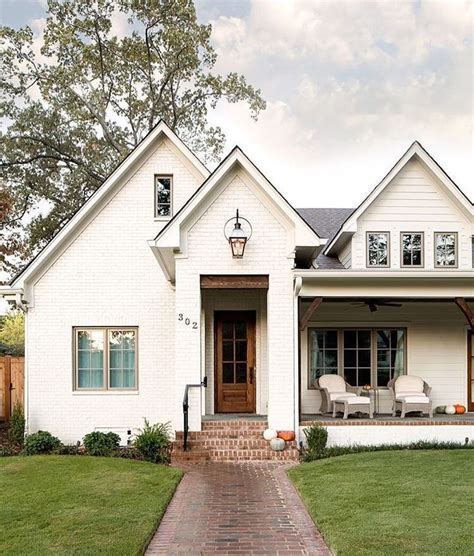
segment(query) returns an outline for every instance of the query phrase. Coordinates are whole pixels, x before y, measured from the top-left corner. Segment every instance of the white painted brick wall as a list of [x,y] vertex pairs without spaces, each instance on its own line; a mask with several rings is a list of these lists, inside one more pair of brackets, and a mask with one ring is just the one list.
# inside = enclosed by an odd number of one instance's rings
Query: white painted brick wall
[[[157,173],[172,173],[174,177],[174,207],[177,211],[201,183],[170,142],[164,142],[143,164],[128,182],[34,286],[35,305],[28,314],[28,398],[30,430],[45,429],[60,437],[64,442],[74,442],[95,428],[135,429],[142,426],[144,416],[153,422],[181,419],[181,391],[177,395],[175,381],[174,339],[175,295],[146,242],[156,236],[164,223],[154,221],[154,193],[153,176]],[[72,326],[90,326],[94,325],[122,326],[133,325],[139,327],[139,389],[137,393],[101,393],[94,394],[73,392],[72,347]]]

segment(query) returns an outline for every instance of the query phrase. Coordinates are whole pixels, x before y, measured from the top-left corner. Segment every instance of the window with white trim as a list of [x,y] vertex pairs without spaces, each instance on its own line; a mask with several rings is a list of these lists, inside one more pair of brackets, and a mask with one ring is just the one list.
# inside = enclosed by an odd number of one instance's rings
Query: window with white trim
[[388,267],[390,264],[390,232],[367,232],[367,266],[372,267]]
[[369,384],[373,386],[386,387],[390,380],[406,373],[406,330],[402,328],[374,328],[358,329],[352,328],[330,329],[308,328],[309,347],[308,388],[313,390],[315,381],[324,374],[339,374],[352,386],[363,386]]
[[457,242],[458,236],[457,232],[435,232],[434,250],[435,266],[438,267],[456,267],[458,255],[457,250]]
[[75,390],[132,390],[137,388],[137,328],[123,328],[117,327],[105,328],[94,327],[90,328],[75,328],[74,333],[74,346]]
[[172,175],[155,175],[155,218],[170,217],[172,214]]
[[424,234],[421,232],[401,232],[401,267],[423,267],[423,252]]

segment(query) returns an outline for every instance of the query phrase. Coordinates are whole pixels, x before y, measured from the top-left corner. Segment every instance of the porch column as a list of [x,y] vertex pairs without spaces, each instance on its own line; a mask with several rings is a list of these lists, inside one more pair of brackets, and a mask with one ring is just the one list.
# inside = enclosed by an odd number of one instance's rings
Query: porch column
[[293,430],[295,425],[294,420],[295,409],[294,404],[294,389],[298,387],[294,382],[294,355],[293,302],[294,298],[293,291],[293,281],[291,276],[277,274],[270,277],[267,301],[268,365],[269,386],[268,415],[269,426],[278,430]]
[[[176,430],[183,430],[183,419],[182,404],[186,384],[198,384],[202,381],[201,374],[201,296],[199,276],[185,268],[186,259],[177,260],[175,307],[175,393],[177,412],[175,426]],[[189,430],[201,430],[201,389],[192,387],[189,391]]]

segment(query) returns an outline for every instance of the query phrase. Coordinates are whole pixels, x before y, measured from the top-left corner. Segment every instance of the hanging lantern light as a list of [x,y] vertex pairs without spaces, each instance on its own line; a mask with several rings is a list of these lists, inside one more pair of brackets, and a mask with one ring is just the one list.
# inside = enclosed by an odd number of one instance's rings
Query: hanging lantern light
[[229,220],[226,224],[234,220],[234,227],[228,236],[226,236],[231,247],[232,253],[233,258],[243,258],[245,249],[247,242],[250,237],[251,233],[249,235],[242,227],[241,220],[247,222],[251,230],[250,223],[245,219],[239,216],[239,212],[237,208],[235,218]]

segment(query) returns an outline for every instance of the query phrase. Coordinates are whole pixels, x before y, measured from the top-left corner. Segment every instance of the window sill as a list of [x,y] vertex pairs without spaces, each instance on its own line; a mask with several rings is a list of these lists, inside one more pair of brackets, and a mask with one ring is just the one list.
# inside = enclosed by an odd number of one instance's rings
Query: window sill
[[155,217],[154,220],[156,222],[167,222],[171,220],[172,218],[172,216],[168,216],[164,217]]
[[91,396],[89,395],[95,396],[99,395],[100,396],[113,396],[117,395],[121,396],[128,395],[138,395],[140,391],[136,390],[119,390],[115,391],[107,390],[85,390],[83,391],[77,390],[72,391],[72,395],[77,396]]

